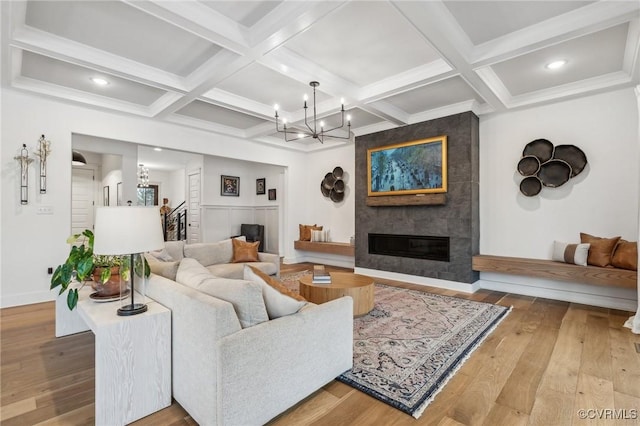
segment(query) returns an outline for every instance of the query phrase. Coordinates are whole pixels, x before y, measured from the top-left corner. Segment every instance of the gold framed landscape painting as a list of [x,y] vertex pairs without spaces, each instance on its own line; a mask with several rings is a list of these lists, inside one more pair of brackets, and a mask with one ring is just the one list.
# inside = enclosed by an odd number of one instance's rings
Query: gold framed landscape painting
[[367,154],[368,189],[368,196],[409,195],[416,194],[447,193],[447,135],[437,137],[404,142],[391,145],[368,149]]

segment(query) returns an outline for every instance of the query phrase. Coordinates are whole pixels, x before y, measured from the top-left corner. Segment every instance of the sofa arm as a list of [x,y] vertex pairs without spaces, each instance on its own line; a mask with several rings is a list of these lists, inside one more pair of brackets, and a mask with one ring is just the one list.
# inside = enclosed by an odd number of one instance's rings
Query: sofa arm
[[275,274],[278,278],[280,275],[280,258],[279,254],[267,253],[258,252],[258,257],[261,262],[269,262],[273,263],[276,267],[276,274]]
[[[353,359],[353,301],[349,296],[305,309],[295,314],[269,321],[227,336],[220,340],[218,356],[218,409],[217,418],[220,424],[239,425],[263,424],[300,401],[352,367]],[[202,421],[194,417],[197,422]]]

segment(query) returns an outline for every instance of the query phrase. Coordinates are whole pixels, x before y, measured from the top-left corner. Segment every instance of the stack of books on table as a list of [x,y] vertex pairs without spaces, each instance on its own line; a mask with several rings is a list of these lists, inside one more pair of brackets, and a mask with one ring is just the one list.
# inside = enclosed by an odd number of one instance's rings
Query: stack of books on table
[[331,282],[331,277],[329,273],[325,270],[324,266],[320,265],[315,265],[313,270],[313,274],[312,283],[317,284],[330,284]]

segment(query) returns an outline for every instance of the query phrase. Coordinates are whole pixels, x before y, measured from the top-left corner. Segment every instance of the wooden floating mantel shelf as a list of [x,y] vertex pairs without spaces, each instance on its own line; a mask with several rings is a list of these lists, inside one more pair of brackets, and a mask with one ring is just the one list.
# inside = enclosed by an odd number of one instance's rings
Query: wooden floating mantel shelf
[[294,241],[294,248],[297,250],[311,251],[316,252],[355,257],[355,247],[349,243],[335,242],[322,242],[300,241]]
[[366,206],[396,206],[419,205],[446,205],[446,193],[438,193],[436,194],[399,195],[372,196],[368,196],[366,200]]

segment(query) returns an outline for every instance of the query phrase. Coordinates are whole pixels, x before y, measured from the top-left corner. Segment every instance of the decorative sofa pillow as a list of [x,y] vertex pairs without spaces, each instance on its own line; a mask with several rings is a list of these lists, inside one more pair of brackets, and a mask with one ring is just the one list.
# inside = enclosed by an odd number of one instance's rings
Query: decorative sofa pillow
[[261,241],[251,242],[247,242],[236,239],[233,239],[232,242],[233,252],[232,263],[253,262],[259,262],[258,251],[258,247]]
[[171,280],[175,281],[178,268],[181,261],[163,261],[159,260],[155,257],[148,253],[145,257],[152,273],[162,276]]
[[330,234],[329,229],[324,229],[322,230],[311,230],[311,240],[309,241],[316,242],[329,242],[330,240]]
[[584,233],[580,233],[581,243],[589,243],[590,245],[589,252],[586,264],[596,266],[605,267],[611,265],[611,256],[616,245],[621,237],[606,238],[602,238]]
[[570,263],[583,266],[587,266],[587,261],[590,245],[591,244],[574,244],[557,241],[554,241],[552,257],[552,260],[561,262]]
[[273,319],[288,315],[294,314],[307,304],[306,300],[301,296],[292,292],[279,280],[266,274],[258,269],[249,265],[244,265],[244,279],[255,282],[260,284],[262,288],[262,293],[269,318]]
[[299,224],[299,230],[300,234],[299,237],[299,241],[311,241],[311,231],[314,230],[322,230],[324,226],[317,226],[316,224],[312,225],[307,225]]
[[633,270],[637,270],[638,253],[637,248],[637,242],[631,242],[621,239],[620,239],[614,250],[611,261],[612,266],[619,268]]
[[195,259],[186,258],[180,263],[175,280],[179,283],[228,302],[232,304],[242,327],[247,328],[269,320],[260,284],[255,282],[215,277]]

